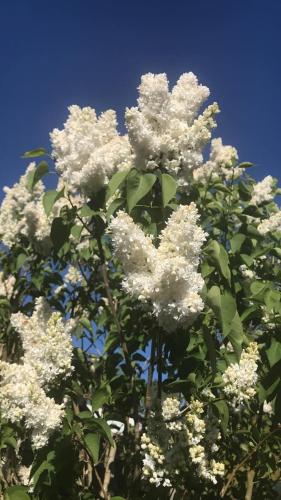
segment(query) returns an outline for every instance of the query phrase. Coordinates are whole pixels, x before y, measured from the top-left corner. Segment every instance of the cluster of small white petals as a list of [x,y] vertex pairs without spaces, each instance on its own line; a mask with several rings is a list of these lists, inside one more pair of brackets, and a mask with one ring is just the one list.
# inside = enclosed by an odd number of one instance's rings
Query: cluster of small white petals
[[17,470],[17,474],[19,477],[21,481],[21,484],[25,486],[28,486],[32,484],[32,481],[30,481],[31,466],[28,467],[20,464]]
[[269,218],[264,220],[259,224],[257,228],[260,233],[260,234],[265,235],[269,233],[277,231],[281,231],[281,211],[280,211],[273,213]]
[[197,181],[205,183],[211,180],[224,180],[228,181],[232,179],[235,179],[243,173],[243,169],[236,166],[235,165],[238,159],[238,155],[237,151],[234,147],[227,145],[222,145],[222,138],[216,138],[211,141],[210,159],[206,163],[193,171],[193,178]]
[[204,417],[203,403],[198,400],[192,400],[188,407],[188,411],[186,415],[186,434],[189,447],[189,455],[192,463],[196,466],[199,477],[201,477],[217,485],[217,477],[223,476],[225,472],[225,468],[224,464],[213,459],[208,458],[208,454],[206,450],[206,445],[209,444],[210,452],[215,453],[220,449],[216,443],[217,440],[221,439],[221,436],[216,425],[213,425],[210,418]]
[[261,181],[256,184],[253,189],[252,196],[250,202],[251,204],[258,205],[266,201],[270,201],[273,199],[274,195],[274,188],[275,182],[272,176],[268,175]]
[[19,181],[12,188],[4,187],[5,196],[0,209],[0,232],[2,242],[9,247],[11,247],[20,240],[23,236],[34,242],[42,245],[46,244],[46,239],[49,239],[50,228],[50,224],[45,214],[42,203],[42,198],[44,191],[44,187],[41,181],[37,182],[32,191],[28,190],[28,177],[35,171],[36,167],[35,163],[31,163],[27,168],[25,174],[21,176]]
[[141,437],[141,448],[144,455],[142,471],[143,478],[149,480],[149,482],[157,487],[161,486],[166,487],[171,487],[171,483],[168,477],[168,472],[164,466],[165,456],[162,450],[158,444],[152,440],[149,434],[143,433]]
[[74,286],[78,284],[82,281],[82,275],[79,269],[76,267],[72,265],[70,265],[64,277],[64,281],[69,284]]
[[0,296],[4,296],[8,298],[9,300],[12,296],[14,291],[14,287],[16,280],[14,276],[12,275],[8,276],[5,280],[3,272],[0,272]]
[[164,420],[166,427],[170,430],[180,430],[184,427],[183,426],[182,420],[177,419],[180,415],[181,414],[180,409],[180,402],[178,398],[174,396],[172,397],[166,397],[162,403],[162,416]]
[[147,170],[152,170],[160,166],[165,167],[169,173],[177,175],[180,171],[183,185],[190,177],[190,171],[203,163],[202,150],[211,138],[211,131],[216,125],[213,117],[219,110],[216,102],[210,106],[198,117],[199,110],[209,95],[209,88],[199,85],[196,76],[190,72],[182,75],[170,93],[166,74],[147,74],[142,76],[139,91],[138,107],[134,107],[126,110],[125,119],[130,142],[134,151],[136,168]]
[[258,379],[257,371],[258,365],[257,363],[259,359],[258,346],[256,342],[251,342],[247,348],[242,351],[239,363],[233,363],[224,371],[222,378],[224,386],[223,390],[226,396],[230,398],[232,406],[239,409],[244,404],[255,396],[256,392],[255,386]]
[[51,433],[60,426],[61,421],[63,414],[63,406],[55,403],[55,401],[47,396],[43,388],[39,385],[37,374],[33,367],[27,364],[10,364],[0,360],[0,408],[2,417],[14,423],[19,423],[23,418],[25,421],[25,427],[31,430],[31,436],[33,447],[37,450],[46,444]]
[[72,348],[71,333],[74,325],[72,320],[65,322],[59,312],[53,312],[43,297],[36,299],[36,304],[33,314],[29,317],[19,312],[11,316],[11,325],[20,333],[24,351],[24,363],[33,368],[37,374],[38,381],[40,385],[50,384],[61,375],[67,376],[71,373]]
[[263,406],[263,411],[264,413],[270,415],[268,416],[272,416],[274,413],[273,406],[271,402],[264,401]]
[[213,415],[204,415],[204,404],[197,400],[192,400],[183,411],[180,410],[181,402],[180,398],[173,396],[167,396],[163,402],[162,411],[160,416],[151,415],[148,424],[147,431],[141,437],[141,449],[144,454],[143,467],[143,477],[158,486],[163,485],[163,479],[170,481],[169,487],[176,479],[177,474],[186,472],[187,462],[196,467],[197,474],[202,478],[216,484],[219,476],[223,476],[225,471],[224,464],[215,460],[213,455],[219,451],[218,441],[222,438]]
[[89,107],[80,108],[78,105],[69,106],[69,115],[62,130],[55,129],[51,132],[50,136],[53,149],[53,154],[56,164],[56,169],[70,188],[77,190],[87,195],[93,194],[107,184],[110,177],[117,169],[129,169],[131,166],[131,152],[129,142],[127,136],[119,136],[117,130],[116,113],[112,110],[108,110],[97,117],[95,110]]
[[251,280],[256,279],[257,276],[256,275],[255,271],[254,271],[250,269],[244,264],[243,264],[239,266],[239,269],[244,279]]
[[111,232],[115,254],[122,263],[125,275],[123,286],[126,291],[143,301],[150,300],[153,306],[153,311],[161,325],[168,331],[174,330],[180,325],[190,324],[203,308],[203,301],[199,294],[203,286],[203,280],[197,270],[201,248],[206,236],[204,232],[198,224],[199,215],[195,203],[185,206],[181,206],[172,214],[160,236],[160,244],[157,250],[154,246],[150,237],[145,235],[141,229],[134,223],[130,216],[122,212],[118,212],[116,217],[111,222],[109,228]]

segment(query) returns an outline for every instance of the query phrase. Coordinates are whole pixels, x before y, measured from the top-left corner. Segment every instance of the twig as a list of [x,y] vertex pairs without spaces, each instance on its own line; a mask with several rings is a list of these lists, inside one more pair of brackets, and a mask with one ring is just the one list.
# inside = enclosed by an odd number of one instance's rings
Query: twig
[[107,497],[105,498],[109,498],[108,495],[108,490],[111,478],[111,474],[110,465],[114,462],[117,449],[116,443],[114,443],[114,446],[110,446],[105,465],[105,470],[103,484],[102,494],[105,495],[106,493]]
[[281,425],[277,425],[279,426],[261,440],[255,447],[252,451],[245,456],[242,461],[235,466],[233,470],[230,474],[227,482],[222,489],[220,493],[221,498],[223,498],[233,481],[237,472],[256,452],[261,445],[276,432],[281,430]]
[[162,335],[160,331],[158,334],[157,353],[157,368],[158,374],[157,393],[157,397],[161,402],[162,390]]
[[247,486],[246,491],[245,500],[250,500],[252,499],[253,489],[254,484],[255,470],[251,470],[253,469],[247,471],[247,480],[246,484]]

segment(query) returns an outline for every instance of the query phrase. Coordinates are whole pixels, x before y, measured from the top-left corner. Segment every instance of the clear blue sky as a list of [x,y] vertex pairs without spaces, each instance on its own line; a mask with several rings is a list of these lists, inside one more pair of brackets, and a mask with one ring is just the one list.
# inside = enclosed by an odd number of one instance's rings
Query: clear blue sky
[[281,79],[281,2],[277,0],[144,0],[140,1],[130,0],[1,0],[0,5],[0,145],[1,163],[0,186],[13,184],[25,168],[27,162],[19,157],[24,151],[41,146],[49,146],[48,135],[52,128],[61,126],[67,115],[67,106],[71,104],[90,105],[100,111],[110,108],[116,109],[121,123],[124,107],[135,103],[140,76],[146,72],[166,72],[172,84],[184,71],[192,71],[212,90],[211,98],[218,101],[222,110],[216,135],[222,135],[224,142],[237,147],[241,161],[252,161],[257,164],[255,175],[258,179],[268,174],[279,176],[280,155]]

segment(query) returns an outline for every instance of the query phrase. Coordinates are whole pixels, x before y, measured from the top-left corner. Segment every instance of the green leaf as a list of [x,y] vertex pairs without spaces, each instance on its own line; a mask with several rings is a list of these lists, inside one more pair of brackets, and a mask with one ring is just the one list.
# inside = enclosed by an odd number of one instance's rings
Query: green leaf
[[215,240],[211,240],[205,249],[205,253],[209,256],[209,260],[211,264],[215,266],[222,276],[230,283],[231,275],[229,265],[229,260],[228,255],[224,247]]
[[157,177],[155,174],[148,173],[144,174],[140,174],[137,170],[132,170],[129,174],[127,178],[127,202],[129,214],[140,200],[149,192],[156,181]]
[[217,409],[219,416],[219,417],[221,420],[221,426],[224,433],[226,433],[229,420],[229,411],[227,403],[223,400],[219,400],[221,401],[215,401],[213,404]]
[[127,500],[123,497],[119,496],[115,496],[110,498],[112,499],[110,500]]
[[163,173],[161,176],[162,193],[162,197],[163,207],[166,207],[173,198],[175,197],[177,189],[177,183],[175,179],[171,176],[168,174]]
[[43,198],[43,206],[47,217],[49,216],[56,201],[64,196],[64,189],[60,190],[59,192],[55,190],[50,190],[44,193]]
[[216,373],[216,349],[214,340],[207,327],[204,327],[203,332],[203,334],[206,346],[207,346],[208,354],[212,370],[213,375],[217,374]]
[[250,162],[243,162],[239,164],[238,167],[241,168],[249,168],[253,166],[254,166],[254,164]]
[[23,486],[11,486],[5,490],[5,500],[30,500],[30,497],[27,492],[27,487]]
[[33,158],[37,157],[44,156],[48,153],[47,152],[45,148],[39,148],[25,152],[22,156],[22,158]]
[[221,294],[219,287],[214,286],[208,291],[206,299],[209,305],[213,310],[217,318],[220,322],[222,328],[222,332],[225,337],[229,337],[234,347],[238,348],[242,344],[244,336],[242,323],[240,317],[238,313],[235,299],[229,291],[225,290],[225,292]]
[[109,426],[105,420],[100,418],[97,418],[92,421],[93,426],[98,428],[106,438],[111,445],[114,446],[114,439],[113,441],[111,430]]
[[93,395],[91,403],[92,403],[92,410],[95,411],[102,407],[108,400],[110,396],[110,388],[109,386],[105,386],[107,387],[100,388],[95,391]]
[[100,439],[100,435],[95,433],[89,433],[85,435],[84,440],[87,448],[90,454],[93,459],[95,465],[97,463],[99,459]]
[[109,220],[111,216],[115,213],[115,211],[123,205],[125,200],[123,199],[125,198],[117,198],[111,203],[107,211],[106,218],[107,216],[107,220]]
[[110,197],[114,194],[119,187],[125,180],[128,175],[128,171],[117,171],[110,180],[107,187],[106,197],[106,201],[108,201]]
[[266,350],[266,354],[271,368],[272,367],[277,363],[277,362],[281,360],[281,343],[274,338],[272,338],[270,347]]
[[94,217],[92,216],[96,215],[96,211],[92,210],[88,205],[84,205],[79,211],[80,218],[81,217]]
[[51,228],[51,238],[55,251],[58,252],[63,245],[68,241],[70,233],[70,226],[64,223],[62,217],[58,217],[53,220]]
[[49,170],[48,165],[46,161],[41,161],[38,165],[34,171],[33,171],[28,174],[27,183],[27,187],[29,191],[32,191],[37,182],[47,173],[49,172]]
[[27,255],[25,253],[22,253],[18,254],[16,262],[16,269],[17,271],[22,267],[26,260],[27,259]]
[[238,233],[230,239],[230,241],[231,249],[233,253],[240,252],[241,247],[244,242],[246,238],[246,236],[245,235],[241,233]]

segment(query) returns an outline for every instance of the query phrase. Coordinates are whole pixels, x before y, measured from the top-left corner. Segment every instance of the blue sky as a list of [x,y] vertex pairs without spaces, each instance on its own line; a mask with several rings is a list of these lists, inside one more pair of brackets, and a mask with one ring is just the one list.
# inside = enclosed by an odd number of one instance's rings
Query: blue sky
[[279,176],[279,155],[281,103],[281,38],[280,34],[281,4],[278,0],[181,0],[144,0],[140,1],[102,0],[1,0],[0,5],[0,146],[1,162],[0,185],[11,185],[25,169],[27,161],[19,158],[24,151],[41,146],[49,147],[48,134],[53,127],[61,127],[67,116],[67,106],[71,104],[90,105],[100,111],[110,108],[117,109],[120,125],[125,105],[134,105],[141,74],[148,72],[166,72],[172,85],[184,71],[193,71],[211,90],[211,99],[219,102],[222,111],[218,118],[220,124],[215,134],[223,136],[223,142],[237,147],[241,161],[251,161],[257,164],[254,175],[259,179],[268,174]]

